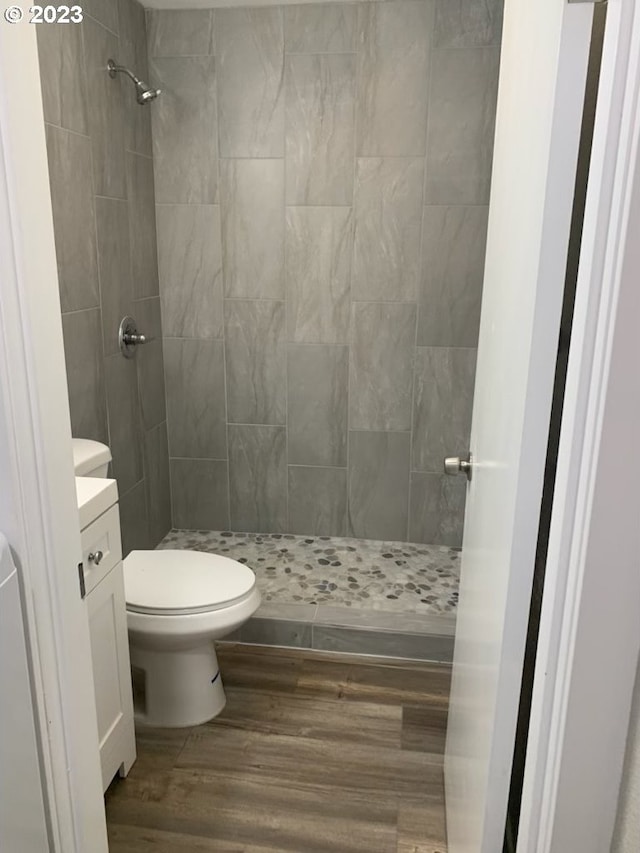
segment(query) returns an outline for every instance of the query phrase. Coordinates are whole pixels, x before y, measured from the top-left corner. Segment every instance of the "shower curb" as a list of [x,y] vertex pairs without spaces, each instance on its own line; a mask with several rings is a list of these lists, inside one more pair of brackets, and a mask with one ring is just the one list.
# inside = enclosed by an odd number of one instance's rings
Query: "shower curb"
[[318,650],[323,651],[444,663],[451,663],[453,658],[455,623],[455,614],[425,615],[356,610],[318,605],[271,605],[267,603],[244,625],[230,636],[224,638],[224,642]]

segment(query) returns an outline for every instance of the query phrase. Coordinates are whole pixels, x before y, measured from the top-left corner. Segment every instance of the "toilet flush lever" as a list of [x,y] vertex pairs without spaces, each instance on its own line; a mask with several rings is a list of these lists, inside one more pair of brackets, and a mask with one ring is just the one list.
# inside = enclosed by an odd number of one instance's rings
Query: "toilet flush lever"
[[142,345],[147,343],[154,338],[138,332],[136,321],[132,316],[125,316],[122,320],[119,327],[118,338],[119,347],[124,357],[129,358],[134,357],[137,345]]

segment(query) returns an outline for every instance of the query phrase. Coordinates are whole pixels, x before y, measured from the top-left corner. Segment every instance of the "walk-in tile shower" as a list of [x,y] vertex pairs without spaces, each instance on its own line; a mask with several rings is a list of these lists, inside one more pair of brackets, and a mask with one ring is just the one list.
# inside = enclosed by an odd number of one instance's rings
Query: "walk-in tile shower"
[[[443,475],[443,456],[468,450],[486,235],[502,17],[502,0],[415,0],[146,12],[133,0],[93,0],[82,26],[38,29],[73,431],[111,444],[120,492],[125,549],[161,545],[220,551],[245,561],[257,572],[264,608],[243,631],[253,640],[418,656],[442,653],[423,647],[424,636],[452,637],[464,510],[465,482]],[[117,353],[117,325],[123,314],[134,314],[140,330],[155,338],[129,362]],[[139,107],[130,80],[109,78],[108,59],[128,67],[163,94]]]

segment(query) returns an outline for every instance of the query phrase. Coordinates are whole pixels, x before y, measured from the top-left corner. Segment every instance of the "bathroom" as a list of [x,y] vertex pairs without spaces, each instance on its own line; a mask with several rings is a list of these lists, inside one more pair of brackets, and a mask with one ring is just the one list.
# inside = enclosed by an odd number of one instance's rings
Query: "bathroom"
[[[203,550],[240,560],[254,570],[263,601],[255,616],[224,640],[449,663],[452,655],[465,493],[465,479],[444,474],[443,458],[468,448],[482,287],[500,51],[502,0],[456,4],[419,0],[183,11],[144,9],[134,0],[94,3],[80,27],[40,27],[38,39],[73,436],[109,445],[118,492],[123,554],[159,547]],[[117,328],[127,315],[150,341],[121,354]],[[140,105],[128,74],[105,74],[108,60],[126,67],[160,96]]]
[[[478,0],[451,11],[449,3],[406,2],[214,10],[159,11],[124,2],[98,5],[81,26],[38,29],[73,436],[108,444],[118,489],[124,553],[159,546],[201,548],[245,559],[257,574],[265,605],[244,631],[246,639],[315,648],[422,658],[431,636],[451,642],[465,499],[464,481],[443,474],[443,458],[468,447],[484,261],[503,3]],[[127,76],[112,79],[103,71],[111,57],[163,92],[141,108]],[[129,314],[150,341],[127,360],[118,349],[118,325]]]
[[[83,555],[78,575],[88,618],[109,850],[429,851],[463,850],[455,799],[448,792],[445,828],[444,755],[462,744],[461,718],[481,740],[481,715],[470,723],[456,681],[449,715],[452,664],[470,629],[485,638],[469,609],[458,618],[462,561],[466,561],[467,607],[474,596],[504,620],[512,594],[504,578],[512,536],[536,551],[532,519],[508,521],[499,500],[488,500],[478,441],[503,443],[514,456],[526,438],[543,472],[552,394],[541,396],[539,430],[529,423],[528,348],[508,363],[519,341],[515,316],[535,327],[534,302],[516,305],[510,283],[523,267],[499,248],[511,229],[509,179],[528,180],[504,146],[509,133],[524,136],[523,110],[500,111],[499,102],[536,85],[516,72],[515,46],[526,44],[526,25],[513,10],[510,50],[501,65],[504,0],[372,0],[295,4],[206,3],[207,8],[145,8],[135,0],[88,0],[81,24],[38,26],[37,45],[61,324]],[[584,95],[566,117],[571,142],[559,216],[569,233]],[[519,598],[520,626],[498,642],[524,650],[529,601]],[[505,599],[474,581],[473,565],[500,576]],[[496,375],[515,386],[509,413],[494,392]],[[500,791],[482,794],[484,807],[509,795],[508,771],[500,773]],[[515,726],[521,679],[514,676],[510,711]],[[508,732],[498,745],[511,764],[514,739]],[[466,771],[448,771],[459,791]],[[494,137],[502,171],[494,178]],[[553,272],[564,277],[567,253]]]

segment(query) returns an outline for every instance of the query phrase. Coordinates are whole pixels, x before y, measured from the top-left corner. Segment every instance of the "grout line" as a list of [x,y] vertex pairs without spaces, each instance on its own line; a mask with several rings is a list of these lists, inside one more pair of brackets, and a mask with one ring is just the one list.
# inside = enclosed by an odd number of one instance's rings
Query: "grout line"
[[407,300],[384,300],[380,299],[372,300],[352,299],[352,304],[355,305],[359,304],[370,305],[402,305],[417,306],[417,299]]
[[146,154],[142,152],[137,151],[130,149],[125,146],[124,150],[125,154],[129,154],[137,157],[141,157],[147,160],[150,160],[153,164],[153,155]]
[[101,311],[101,307],[99,303],[98,305],[90,306],[90,307],[75,309],[68,311],[61,311],[61,316],[64,317],[70,316],[87,312],[94,311]]
[[[346,447],[346,485],[344,531],[345,535],[350,537],[353,533],[351,518],[351,480],[352,475],[351,460],[351,417],[353,344],[353,317],[354,313],[353,284],[357,211],[356,202],[357,198],[358,158],[358,97],[361,74],[361,65],[356,57],[355,64],[352,112],[353,120],[352,171],[353,177],[351,198],[350,235],[349,301],[348,336],[349,344],[347,354],[347,424]],[[353,37],[357,53],[357,25]]]
[[63,125],[59,125],[54,122],[48,120],[44,122],[45,127],[48,126],[53,129],[67,133],[89,142],[92,143],[92,137],[88,133],[86,134],[64,126]]
[[227,301],[257,302],[277,302],[282,303],[286,302],[286,298],[264,297],[256,297],[234,296],[224,296],[223,298]]
[[169,458],[173,461],[186,461],[209,462],[213,462],[226,463],[229,461],[225,458],[221,458],[217,457],[216,458],[202,457],[193,457],[175,456],[170,454]]
[[[85,10],[83,13],[84,17],[89,19],[104,30],[120,41],[120,34],[112,29],[102,22],[95,17],[91,15]],[[118,19],[118,28],[120,23]],[[104,70],[107,71],[106,67]]]
[[[300,463],[287,463],[287,468],[311,468],[323,470],[340,471],[346,471],[348,466],[315,465],[313,464]],[[321,535],[319,534],[313,534],[316,535]]]
[[[225,254],[223,244],[222,224],[223,220],[223,208],[221,187],[220,166],[221,137],[219,132],[221,127],[219,105],[220,100],[219,86],[220,76],[218,66],[218,59],[214,57],[216,136],[216,196],[219,212],[218,220],[220,255],[221,292],[223,369],[224,375],[225,438],[227,459],[227,476],[226,481],[227,503],[227,527],[232,528],[231,485],[231,471],[232,463],[229,438],[228,375],[227,364],[226,318],[226,277],[224,260]],[[214,39],[215,35],[215,27],[214,12],[210,9],[211,43],[212,49],[215,53]]]
[[[166,54],[149,54],[148,58],[151,63],[156,60],[173,59],[191,59],[216,58],[215,53],[206,53],[178,54],[168,53]],[[196,10],[187,10],[191,12]]]
[[228,426],[255,427],[275,429],[286,429],[286,424],[274,424],[252,423],[245,423],[230,421],[228,421]]
[[[421,192],[420,219],[420,232],[418,262],[418,276],[416,284],[416,299],[415,328],[412,357],[411,400],[410,421],[411,425],[409,455],[408,490],[406,540],[411,542],[412,514],[412,473],[414,446],[416,427],[415,414],[418,346],[423,284],[422,286],[424,237],[425,201],[425,188],[427,165],[427,157],[430,122],[431,83],[433,66],[433,50],[429,50],[429,82],[426,92],[426,102],[427,110],[425,132],[424,154],[422,158],[423,168]],[[435,21],[435,7],[433,11],[430,32],[430,42],[432,41]]]
[[224,156],[218,155],[218,160],[229,161],[241,160],[242,161],[264,160],[269,161],[283,161],[286,159],[284,154],[280,156],[229,156]]
[[284,54],[285,57],[290,56],[353,56],[353,57],[357,56],[357,50],[333,51],[322,51],[318,50],[298,51],[288,51],[285,47]]
[[155,207],[176,207],[199,208],[211,208],[220,207],[220,203],[184,202],[155,202]]
[[289,434],[290,428],[289,413],[289,393],[290,389],[289,378],[289,324],[291,307],[289,301],[287,250],[287,174],[286,144],[287,132],[287,107],[286,98],[287,94],[285,61],[286,57],[284,50],[285,39],[284,24],[284,11],[281,16],[283,43],[283,98],[284,102],[283,137],[283,149],[285,153],[285,158],[283,162],[283,203],[282,216],[283,238],[282,257],[283,267],[284,313],[284,340],[283,345],[285,364],[285,457],[286,521],[287,530],[290,531],[291,526],[290,509],[291,511],[289,474]]

